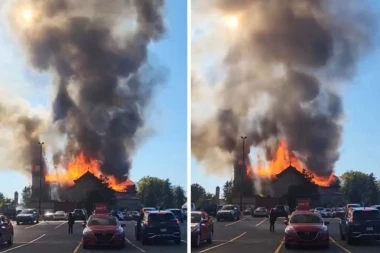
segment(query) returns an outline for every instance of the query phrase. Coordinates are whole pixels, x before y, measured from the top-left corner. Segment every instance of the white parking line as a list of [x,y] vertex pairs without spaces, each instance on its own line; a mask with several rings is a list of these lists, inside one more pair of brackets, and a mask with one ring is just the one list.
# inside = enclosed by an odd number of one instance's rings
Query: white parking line
[[181,242],[186,243],[188,243],[186,241],[182,240],[181,241]]
[[132,243],[130,240],[125,237],[126,242],[128,243],[135,248],[141,252],[144,252],[142,253],[146,252],[141,248]]
[[236,237],[224,243],[216,245],[216,246],[211,247],[199,252],[200,253],[201,253],[217,248],[225,245],[234,241],[238,239],[246,234],[246,232],[243,233]]
[[266,218],[260,222],[254,226],[256,226],[256,227],[261,225],[262,224],[267,220],[269,219],[267,218]]
[[349,250],[342,246],[338,243],[331,237],[330,236],[330,241],[331,241],[337,246],[345,252],[348,253],[353,253],[349,251]]
[[78,252],[80,247],[82,244],[82,239],[78,244],[76,248],[74,249],[73,253],[77,253]]
[[226,224],[225,226],[229,226],[235,224],[244,220],[246,219],[244,218],[240,220],[238,220],[238,221]]
[[276,247],[275,253],[279,253],[280,252],[282,247],[284,243],[284,239],[286,238],[283,238],[281,242],[277,248]]
[[65,224],[67,224],[67,222],[64,222],[60,224],[53,229],[56,229]]
[[45,234],[43,234],[43,235],[27,243],[17,246],[10,248],[6,250],[0,252],[1,253],[9,252],[10,251],[26,246],[35,242],[45,236]]
[[36,226],[41,224],[42,223],[37,223],[37,224],[27,227],[24,228],[27,229],[28,229]]

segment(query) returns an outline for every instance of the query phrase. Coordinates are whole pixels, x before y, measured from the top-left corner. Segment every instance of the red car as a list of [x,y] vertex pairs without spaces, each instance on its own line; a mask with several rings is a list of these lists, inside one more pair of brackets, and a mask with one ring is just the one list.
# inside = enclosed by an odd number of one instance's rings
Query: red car
[[1,214],[0,215],[0,244],[3,244],[5,241],[9,245],[13,244],[14,232],[13,226],[7,217]]
[[320,247],[328,249],[330,241],[329,232],[327,226],[329,223],[328,221],[324,221],[320,215],[318,214],[307,211],[294,211],[289,220],[285,220],[284,222],[287,226],[285,230],[285,248],[289,249],[294,246],[305,246]]
[[97,214],[89,216],[87,223],[83,223],[84,228],[82,241],[84,250],[90,247],[101,246],[112,246],[120,248],[125,248],[125,233],[123,227],[125,227],[125,224],[121,224],[116,217],[105,214]]

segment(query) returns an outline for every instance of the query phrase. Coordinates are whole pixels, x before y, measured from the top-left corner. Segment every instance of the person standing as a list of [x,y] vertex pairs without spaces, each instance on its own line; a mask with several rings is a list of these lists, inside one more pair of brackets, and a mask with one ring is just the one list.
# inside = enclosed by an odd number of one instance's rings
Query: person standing
[[73,216],[71,212],[70,211],[68,218],[68,225],[69,227],[68,232],[69,234],[73,234],[73,226],[75,222]]
[[277,218],[275,212],[276,211],[272,208],[270,211],[269,217],[270,225],[270,232],[275,232],[275,222]]

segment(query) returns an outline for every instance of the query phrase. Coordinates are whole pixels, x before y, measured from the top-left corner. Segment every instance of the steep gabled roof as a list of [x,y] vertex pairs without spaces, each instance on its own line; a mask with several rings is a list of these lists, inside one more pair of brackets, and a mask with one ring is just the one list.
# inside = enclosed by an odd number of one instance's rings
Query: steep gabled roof
[[278,179],[288,174],[292,174],[299,175],[301,177],[303,177],[302,173],[300,172],[294,167],[290,165],[289,167],[288,167],[284,170],[278,174],[276,176],[277,180]]
[[100,179],[95,176],[95,175],[88,171],[87,172],[82,175],[82,176],[75,180],[74,181],[75,184],[77,184],[83,181],[88,180],[96,181],[100,183],[101,183]]

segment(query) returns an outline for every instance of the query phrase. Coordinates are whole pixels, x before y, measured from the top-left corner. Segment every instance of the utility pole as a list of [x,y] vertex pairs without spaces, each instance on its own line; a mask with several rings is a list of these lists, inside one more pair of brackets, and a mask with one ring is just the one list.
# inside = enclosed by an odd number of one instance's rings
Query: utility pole
[[38,143],[40,146],[40,177],[39,195],[39,215],[41,215],[41,209],[42,193],[42,185],[43,169],[43,148],[44,142],[38,142]]
[[247,138],[247,136],[241,136],[241,137],[243,141],[243,146],[242,163],[241,173],[240,187],[240,211],[244,210],[243,209],[243,177],[243,173],[245,173],[245,169],[246,165],[245,160],[245,141]]

